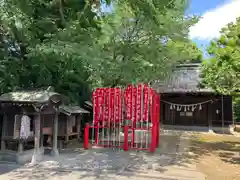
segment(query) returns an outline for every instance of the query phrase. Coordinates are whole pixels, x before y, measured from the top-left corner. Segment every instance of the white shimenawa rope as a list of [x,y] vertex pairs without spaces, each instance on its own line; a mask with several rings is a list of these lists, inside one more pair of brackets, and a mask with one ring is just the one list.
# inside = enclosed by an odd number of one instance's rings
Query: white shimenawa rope
[[197,103],[189,104],[182,104],[172,103],[167,101],[161,100],[163,102],[170,105],[170,109],[172,110],[174,109],[178,111],[182,111],[182,109],[183,107],[185,112],[189,111],[193,111],[191,112],[196,111],[194,110],[198,107],[199,110],[202,110],[202,105],[210,102],[213,102],[212,98],[211,100],[201,102]]
[[181,104],[173,103],[166,101],[162,100],[160,101],[171,105],[180,106],[191,106],[198,105],[207,104],[205,103],[213,102],[212,98],[211,100],[201,102],[197,103],[189,104]]

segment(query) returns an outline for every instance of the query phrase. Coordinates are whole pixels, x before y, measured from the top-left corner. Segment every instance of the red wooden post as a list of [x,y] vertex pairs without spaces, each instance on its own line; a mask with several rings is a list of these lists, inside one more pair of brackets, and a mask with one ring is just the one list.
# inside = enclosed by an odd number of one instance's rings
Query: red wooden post
[[156,148],[156,139],[157,135],[156,130],[156,125],[154,122],[152,126],[151,140],[151,144],[149,150],[150,152],[154,152]]
[[156,146],[159,147],[159,143],[160,129],[160,111],[161,113],[160,108],[161,101],[159,100],[161,100],[161,96],[159,95],[158,94],[158,98],[157,102],[158,100],[157,114],[157,142]]
[[150,148],[150,152],[154,152],[156,148],[157,144],[157,138],[158,140],[157,135],[158,137],[157,129],[158,131],[157,126],[158,126],[157,123],[157,98],[156,98],[157,96],[154,92],[152,103],[152,135],[151,139],[152,139]]
[[84,149],[88,149],[89,147],[88,148],[89,140],[89,125],[90,124],[86,123],[84,131]]
[[128,125],[124,125],[124,151],[128,151]]
[[131,148],[134,148],[135,144],[135,134],[136,122],[131,123],[134,125],[131,127],[132,131],[132,137]]
[[159,121],[157,124],[157,129],[156,127],[157,131],[156,144],[157,149],[159,146],[159,136],[160,132],[159,134],[160,129],[159,126]]
[[96,127],[92,127],[95,128],[95,144],[97,145],[99,141],[98,137],[99,131],[99,124],[98,122]]

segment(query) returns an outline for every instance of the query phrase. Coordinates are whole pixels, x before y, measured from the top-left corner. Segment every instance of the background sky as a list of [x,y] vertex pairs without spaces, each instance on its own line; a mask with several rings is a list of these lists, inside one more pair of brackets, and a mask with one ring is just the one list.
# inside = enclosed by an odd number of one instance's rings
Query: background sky
[[[187,12],[187,14],[193,14],[197,15],[202,16],[208,12],[209,11],[213,10],[219,5],[225,2],[222,0],[192,0],[189,8]],[[203,49],[205,49],[205,45],[206,47],[209,43],[208,39],[207,41],[206,39],[193,37],[193,40]]]
[[192,0],[189,8],[187,12],[187,14],[194,14],[199,15],[202,17],[201,19],[197,24],[190,28],[190,32],[189,35],[192,40],[197,43],[199,47],[203,50],[205,50],[211,39],[217,38],[220,36],[220,32],[221,28],[231,22],[235,22],[236,18],[240,16],[240,0]]

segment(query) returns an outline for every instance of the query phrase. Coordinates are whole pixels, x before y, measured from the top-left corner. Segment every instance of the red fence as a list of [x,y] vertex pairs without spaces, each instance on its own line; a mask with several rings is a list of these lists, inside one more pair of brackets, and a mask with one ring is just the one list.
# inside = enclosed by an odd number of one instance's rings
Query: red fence
[[90,143],[95,146],[110,148],[117,148],[124,149],[126,152],[128,149],[147,150],[154,152],[158,146],[159,140],[160,102],[160,96],[151,88],[146,85],[139,84],[138,86],[129,85],[126,89],[116,88],[97,88],[93,93],[93,105],[94,117],[92,125],[86,124],[84,136],[84,146],[87,150],[89,146],[89,140],[90,130],[91,128],[92,137],[94,137]]

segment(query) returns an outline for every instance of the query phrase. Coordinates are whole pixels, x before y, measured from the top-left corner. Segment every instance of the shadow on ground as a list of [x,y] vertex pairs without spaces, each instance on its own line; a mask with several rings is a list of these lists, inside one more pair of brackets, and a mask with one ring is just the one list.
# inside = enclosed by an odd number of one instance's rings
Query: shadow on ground
[[[172,168],[180,168],[182,174],[186,174],[195,177],[194,171],[196,171],[195,164],[202,155],[210,154],[215,152],[219,154],[223,161],[230,163],[240,163],[232,155],[240,151],[240,142],[232,142],[228,141],[220,142],[205,142],[191,135],[185,136],[183,132],[176,135],[167,135],[161,134],[160,141],[160,146],[155,153],[132,151],[125,152],[118,149],[91,149],[86,151],[82,149],[77,149],[70,152],[64,152],[57,158],[53,158],[49,156],[44,156],[42,161],[37,166],[31,167],[24,166],[16,169],[12,169],[11,172],[5,174],[10,179],[43,180],[50,179],[55,177],[59,179],[66,179],[70,177],[73,179],[105,179],[116,178],[116,176],[120,179],[136,178],[149,179],[177,180],[187,178],[175,174],[175,177],[170,173]],[[157,173],[165,176],[160,177],[154,176]],[[0,177],[2,179],[1,174]]]
[[240,142],[238,141],[232,141],[214,142],[204,142],[196,140],[193,140],[191,144],[190,150],[196,154],[196,156],[207,155],[213,153],[214,153],[221,157],[222,160],[228,163],[239,164],[240,164],[240,158],[239,154],[240,150]]
[[22,166],[15,164],[2,163],[4,162],[0,163],[0,175],[14,171],[17,169],[21,168]]
[[[189,143],[189,139],[183,140],[180,134],[179,136],[161,135],[160,147],[155,153],[132,151],[125,152],[118,149],[91,149],[87,151],[80,149],[76,149],[75,151],[62,153],[58,158],[53,158],[49,156],[44,156],[43,161],[36,166],[30,167],[25,166],[11,171],[5,175],[11,176],[11,179],[19,179],[44,180],[55,177],[59,178],[63,178],[71,174],[77,174],[78,179],[90,178],[99,179],[106,179],[113,178],[113,176],[118,176],[125,179],[138,175],[139,178],[143,178],[144,175],[140,175],[141,172],[147,172],[151,171],[158,172],[161,174],[165,173],[169,170],[168,167],[179,164],[183,167],[188,168],[181,159],[181,155],[186,149]],[[146,178],[150,178],[151,174],[145,174],[145,179]],[[173,180],[177,178],[169,178]],[[165,179],[169,179],[166,176]]]

